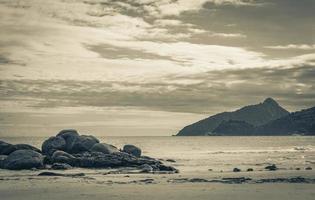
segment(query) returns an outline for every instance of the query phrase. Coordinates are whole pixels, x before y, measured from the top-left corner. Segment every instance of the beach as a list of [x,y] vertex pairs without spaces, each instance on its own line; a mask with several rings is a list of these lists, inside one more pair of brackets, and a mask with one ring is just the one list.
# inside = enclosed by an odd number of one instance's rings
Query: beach
[[[38,199],[134,199],[245,199],[301,199],[305,200],[314,198],[315,172],[314,145],[315,137],[183,137],[107,137],[101,139],[119,147],[129,142],[137,145],[143,149],[144,155],[152,156],[160,159],[165,163],[179,169],[179,174],[144,174],[126,169],[86,169],[76,168],[68,170],[50,170],[55,173],[66,174],[68,176],[39,176],[37,175],[48,170],[24,170],[18,171],[0,170],[0,190],[1,198],[6,200],[23,199],[29,200]],[[13,143],[24,142],[39,146],[41,138],[21,138],[4,138]],[[277,165],[278,170],[270,171],[264,168],[272,163]],[[233,168],[239,168],[241,172],[233,172]],[[254,171],[247,171],[250,167]],[[79,172],[82,175],[76,176]]]

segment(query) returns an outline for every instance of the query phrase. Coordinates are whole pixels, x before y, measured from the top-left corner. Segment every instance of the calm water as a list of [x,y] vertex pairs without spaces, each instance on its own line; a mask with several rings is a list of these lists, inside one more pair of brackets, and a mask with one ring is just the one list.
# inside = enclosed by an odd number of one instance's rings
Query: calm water
[[[174,159],[178,162],[171,164],[183,171],[206,171],[210,169],[217,171],[221,170],[226,171],[232,170],[235,166],[245,170],[250,167],[256,170],[262,169],[269,163],[274,163],[281,167],[288,169],[299,167],[302,169],[308,166],[315,168],[315,137],[307,137],[291,136],[289,137],[98,137],[103,142],[112,144],[120,148],[125,144],[134,144],[138,146],[143,150],[143,154],[157,158],[166,159]],[[7,141],[13,143],[27,143],[35,146],[40,147],[45,138],[41,137],[2,137],[0,140]]]

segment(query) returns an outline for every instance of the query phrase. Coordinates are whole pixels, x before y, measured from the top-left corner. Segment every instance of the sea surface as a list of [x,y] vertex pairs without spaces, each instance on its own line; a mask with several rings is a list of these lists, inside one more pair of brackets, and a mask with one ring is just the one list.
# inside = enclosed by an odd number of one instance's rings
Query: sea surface
[[[140,147],[145,155],[165,160],[170,159],[175,159],[175,163],[167,163],[176,167],[182,171],[189,172],[216,171],[232,171],[235,166],[244,171],[248,168],[252,168],[256,171],[263,170],[266,165],[275,164],[280,168],[288,170],[296,170],[297,167],[303,170],[307,167],[315,168],[315,137],[295,136],[285,136],[277,137],[273,136],[265,137],[248,137],[244,136],[240,137],[226,137],[222,136],[216,137],[173,137],[169,136],[157,137],[152,136],[148,137],[105,137],[98,137],[101,142],[112,144],[120,148],[125,144],[133,144]],[[1,140],[13,143],[25,143],[33,145],[40,148],[42,143],[47,137],[2,137]]]

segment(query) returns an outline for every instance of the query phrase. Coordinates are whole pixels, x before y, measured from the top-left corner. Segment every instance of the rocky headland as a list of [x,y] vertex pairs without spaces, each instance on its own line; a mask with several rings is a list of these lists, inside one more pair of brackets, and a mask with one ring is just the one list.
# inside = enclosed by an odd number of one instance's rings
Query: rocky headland
[[171,166],[164,165],[160,160],[142,155],[142,152],[140,148],[134,145],[128,144],[121,149],[118,148],[110,144],[102,143],[95,137],[91,135],[81,135],[75,130],[70,129],[60,131],[58,134],[47,139],[42,143],[41,150],[35,147],[27,144],[10,144],[0,140],[0,168],[12,170],[33,169],[44,169],[63,170],[76,167],[83,168],[127,168],[125,167],[136,169],[141,173],[176,173],[179,171]]

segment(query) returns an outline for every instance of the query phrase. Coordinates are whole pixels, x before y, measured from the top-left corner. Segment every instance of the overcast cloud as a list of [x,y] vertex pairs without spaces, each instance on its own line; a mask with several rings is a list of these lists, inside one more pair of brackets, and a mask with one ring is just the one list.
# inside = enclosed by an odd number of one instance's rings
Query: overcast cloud
[[80,106],[115,107],[134,107],[147,110],[211,114],[222,111],[234,109],[242,105],[260,102],[266,97],[273,97],[291,111],[315,105],[314,79],[315,75],[315,31],[314,18],[315,2],[311,0],[146,0],[45,0],[0,0],[0,108],[9,110],[8,102],[23,102],[34,109],[41,107]]

